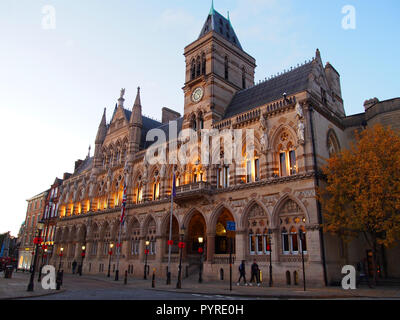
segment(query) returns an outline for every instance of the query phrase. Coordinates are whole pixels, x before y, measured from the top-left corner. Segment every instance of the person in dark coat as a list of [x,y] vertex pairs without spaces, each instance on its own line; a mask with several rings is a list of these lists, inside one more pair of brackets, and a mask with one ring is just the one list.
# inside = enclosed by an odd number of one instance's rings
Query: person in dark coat
[[77,266],[77,262],[74,260],[72,264],[72,273],[75,274],[75,271]]
[[260,286],[259,273],[259,267],[255,259],[251,267],[251,275],[250,286],[251,286],[253,281],[255,280],[257,282],[257,286]]
[[243,259],[239,267],[239,272],[240,276],[238,281],[237,284],[239,287],[241,279],[243,278],[244,280],[245,285],[247,286],[248,284],[246,280],[245,269],[245,262]]

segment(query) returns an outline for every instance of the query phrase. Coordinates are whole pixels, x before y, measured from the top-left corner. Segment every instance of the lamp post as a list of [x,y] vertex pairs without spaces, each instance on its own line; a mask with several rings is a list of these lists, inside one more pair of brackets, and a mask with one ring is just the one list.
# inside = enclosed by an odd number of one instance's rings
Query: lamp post
[[111,262],[111,258],[113,251],[112,253],[112,249],[114,245],[112,243],[109,245],[109,249],[110,248],[108,253],[109,255],[109,261],[108,270],[107,277],[110,277],[110,270]]
[[147,259],[149,251],[148,247],[150,243],[148,240],[146,240],[145,245],[146,245],[145,254],[145,259],[144,274],[144,280],[147,280]]
[[81,248],[82,248],[81,257],[82,257],[81,259],[81,263],[79,271],[79,275],[82,276],[83,262],[85,255],[85,250],[86,248],[84,244]]
[[304,245],[304,238],[305,234],[301,228],[299,231],[299,232],[301,248],[302,263],[303,275],[303,287],[305,292],[306,290],[306,285],[305,274],[304,257],[304,249],[303,251]]
[[60,258],[58,270],[58,272],[60,272],[61,266],[61,261],[63,254],[64,248],[62,247],[61,246],[59,256]]
[[48,257],[47,256],[47,245],[44,243],[42,243],[41,246],[42,251],[41,256],[41,261],[39,269],[38,283],[39,282],[41,281],[42,274],[42,270],[44,263],[44,258]]
[[199,283],[202,283],[202,279],[203,265],[203,251],[204,253],[203,245],[203,241],[204,241],[203,237],[198,237],[198,241],[200,245],[198,249],[198,250],[200,254],[200,260],[199,277]]
[[179,242],[180,254],[180,259],[178,273],[178,279],[176,287],[177,289],[181,289],[181,276],[182,262],[182,258],[183,248],[185,247],[185,243],[183,242],[184,238],[185,229],[184,224],[180,230],[181,242]]
[[33,291],[34,287],[34,283],[33,285],[34,280],[34,276],[35,272],[36,264],[37,257],[39,244],[42,242],[41,235],[42,230],[44,225],[42,220],[37,223],[37,229],[36,233],[37,235],[34,239],[35,247],[35,251],[33,265],[31,272],[30,279],[28,286],[27,291]]
[[269,267],[269,286],[271,287],[273,286],[272,269],[272,231],[270,228],[268,231],[268,238],[269,254],[270,258]]

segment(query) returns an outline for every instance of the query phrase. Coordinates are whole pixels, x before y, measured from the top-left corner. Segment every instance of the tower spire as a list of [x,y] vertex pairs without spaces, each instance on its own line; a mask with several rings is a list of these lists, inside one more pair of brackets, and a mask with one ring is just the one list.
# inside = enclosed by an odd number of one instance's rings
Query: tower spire
[[142,109],[140,95],[140,87],[138,87],[137,90],[137,94],[132,111],[130,122],[132,124],[137,124],[141,125],[142,123]]
[[215,13],[214,4],[214,0],[212,0],[211,8],[210,11],[210,15],[214,15]]

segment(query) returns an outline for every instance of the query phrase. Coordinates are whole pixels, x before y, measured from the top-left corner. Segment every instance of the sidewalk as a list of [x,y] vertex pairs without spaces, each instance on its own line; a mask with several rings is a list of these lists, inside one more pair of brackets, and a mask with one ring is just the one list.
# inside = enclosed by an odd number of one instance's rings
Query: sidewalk
[[11,280],[4,278],[3,272],[0,272],[0,300],[9,299],[15,299],[29,297],[33,297],[42,296],[46,295],[59,293],[64,291],[63,289],[59,290],[46,290],[42,288],[41,283],[37,281],[38,277],[38,273],[35,274],[34,285],[34,291],[28,293],[27,289],[30,277],[30,272],[21,273],[23,272],[13,272]]
[[[198,280],[190,279],[182,279],[181,289],[176,289],[176,279],[171,279],[171,285],[166,285],[166,279],[156,279],[155,288],[152,288],[151,275],[148,280],[128,278],[127,285],[124,285],[124,278],[120,278],[119,283],[123,286],[129,288],[137,288],[173,292],[207,295],[219,295],[237,297],[272,298],[279,299],[342,299],[363,298],[400,299],[400,288],[386,287],[378,287],[374,289],[363,286],[354,290],[344,290],[340,287],[307,288],[304,293],[302,285],[289,287],[268,287],[268,284],[263,284],[259,287],[253,284],[253,286],[236,285],[236,283],[232,283],[232,291],[229,290],[229,282],[222,281],[198,283]],[[110,281],[114,283],[113,277],[109,278],[102,276],[97,276],[89,275],[86,277],[102,281]]]

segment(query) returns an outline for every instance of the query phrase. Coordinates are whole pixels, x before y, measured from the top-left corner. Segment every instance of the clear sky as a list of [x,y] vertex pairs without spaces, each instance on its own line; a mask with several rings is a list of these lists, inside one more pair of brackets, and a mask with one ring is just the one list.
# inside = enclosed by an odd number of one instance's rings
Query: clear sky
[[[185,46],[197,39],[211,6],[211,0],[192,1],[186,0],[115,0],[111,1],[101,0],[1,0],[0,5],[0,111],[2,122],[0,126],[1,148],[0,167],[2,171],[0,187],[1,202],[0,215],[0,232],[11,231],[15,236],[26,216],[27,199],[49,188],[56,177],[62,178],[63,172],[72,172],[75,160],[86,157],[89,145],[93,147],[98,125],[105,107],[109,121],[121,88],[126,88],[125,107],[132,108],[137,86],[141,87],[141,98],[144,114],[160,120],[162,107],[168,107],[183,113],[184,56],[183,51]],[[244,50],[257,60],[256,77],[257,81],[310,59],[315,55],[316,48],[320,49],[324,63],[328,61],[340,72],[345,109],[348,115],[363,112],[363,101],[373,97],[383,100],[400,96],[399,88],[400,52],[398,16],[400,5],[399,0],[373,1],[360,0],[332,1],[309,0],[215,0],[215,9],[226,16],[229,9],[232,24]],[[342,8],[347,5],[354,6],[356,21],[355,29],[342,29],[342,19],[347,15],[342,13]],[[49,17],[48,4],[54,8],[55,25]],[[56,28],[46,30],[49,25]]]

